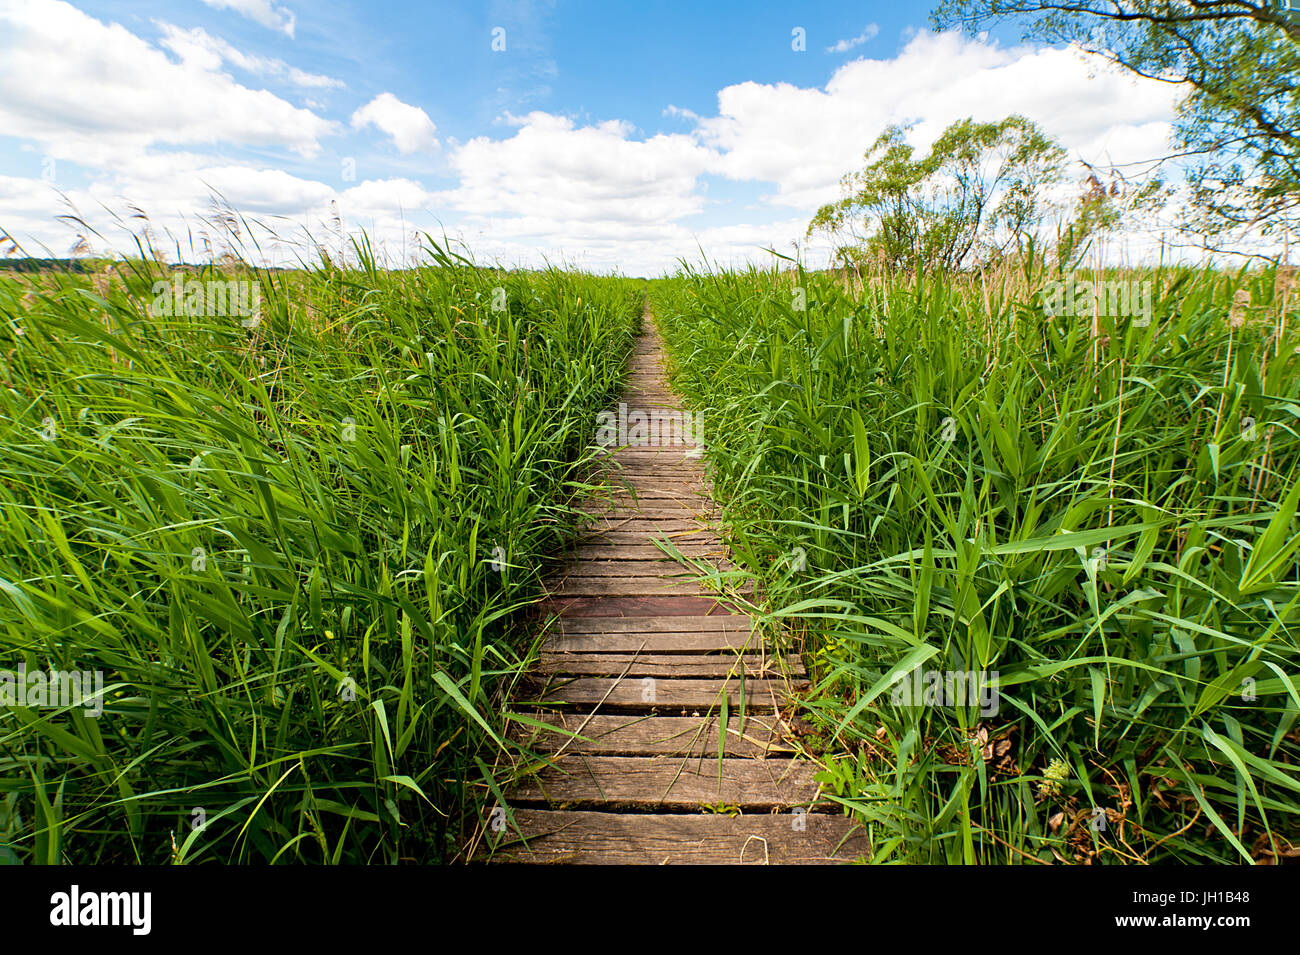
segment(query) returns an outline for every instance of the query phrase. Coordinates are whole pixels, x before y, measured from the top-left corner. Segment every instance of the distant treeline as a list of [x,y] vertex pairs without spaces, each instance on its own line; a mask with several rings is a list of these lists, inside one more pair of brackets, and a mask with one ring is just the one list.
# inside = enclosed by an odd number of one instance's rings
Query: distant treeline
[[[22,273],[56,271],[60,270],[83,274],[102,271],[109,264],[120,264],[123,260],[118,259],[86,257],[78,258],[54,258],[14,257],[12,258],[0,258],[0,270]],[[183,263],[161,263],[163,270],[200,273],[209,268],[219,268],[223,266],[211,266],[203,264]],[[261,271],[292,271],[292,268],[280,266],[260,266]]]
[[16,272],[35,272],[55,270],[66,270],[81,273],[94,271],[96,264],[95,260],[64,258],[45,258],[22,257],[0,260],[0,268]]

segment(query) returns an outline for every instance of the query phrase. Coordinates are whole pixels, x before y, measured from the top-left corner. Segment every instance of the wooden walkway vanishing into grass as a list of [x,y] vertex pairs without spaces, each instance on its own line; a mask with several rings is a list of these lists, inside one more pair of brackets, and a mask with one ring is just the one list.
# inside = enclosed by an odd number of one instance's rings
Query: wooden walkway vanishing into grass
[[[558,614],[543,646],[538,681],[511,705],[513,737],[547,759],[537,773],[522,776],[481,830],[475,855],[498,862],[628,864],[821,863],[851,861],[867,852],[865,836],[835,804],[821,799],[813,763],[797,758],[787,736],[788,694],[807,684],[798,656],[783,659],[766,647],[748,615],[732,611],[723,597],[707,591],[700,572],[675,561],[653,542],[668,539],[685,558],[727,568],[721,542],[709,525],[711,510],[700,452],[680,444],[631,445],[613,450],[608,462],[623,491],[590,507],[592,525],[551,590],[550,611]],[[672,418],[681,408],[666,386],[660,336],[649,319],[633,355],[626,401],[627,410]]]

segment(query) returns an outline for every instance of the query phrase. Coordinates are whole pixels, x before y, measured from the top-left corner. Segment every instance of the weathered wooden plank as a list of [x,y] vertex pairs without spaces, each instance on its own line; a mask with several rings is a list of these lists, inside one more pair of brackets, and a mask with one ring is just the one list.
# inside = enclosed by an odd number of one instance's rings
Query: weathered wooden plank
[[567,576],[594,577],[659,577],[696,579],[710,569],[721,572],[735,569],[725,558],[698,558],[699,562],[705,565],[702,570],[667,558],[661,551],[656,559],[640,559],[629,556],[615,556],[616,552],[612,552],[601,559],[584,559],[566,564],[561,573]]
[[617,543],[642,544],[658,539],[686,542],[720,542],[716,527],[705,520],[678,520],[679,526],[670,526],[670,522],[639,519],[630,515],[614,520],[600,517],[584,518],[584,525],[577,530],[582,541],[606,540]]
[[646,448],[693,444],[695,433],[695,422],[686,417],[687,413],[678,408],[670,406],[654,393],[645,393],[628,402],[626,422],[621,434],[615,433],[613,428],[605,432],[606,437],[601,440],[612,439],[607,446],[615,448],[629,447]]
[[589,476],[587,482],[603,489],[587,498],[589,503],[604,503],[612,500],[630,505],[635,498],[642,504],[683,504],[697,510],[715,509],[716,503],[699,475],[666,477],[658,473],[626,472],[619,470],[608,470]]
[[667,461],[625,462],[607,458],[602,461],[602,473],[606,475],[608,480],[623,477],[635,477],[658,478],[676,482],[699,481],[710,482],[707,465],[704,459],[696,461],[673,464]]
[[547,598],[537,605],[543,615],[562,614],[568,617],[590,616],[613,617],[652,616],[690,616],[705,615],[711,612],[725,613],[730,612],[725,603],[713,598],[688,596],[648,596],[602,597],[564,596]]
[[552,594],[559,597],[572,596],[602,596],[617,597],[638,596],[693,595],[710,593],[694,577],[672,578],[659,577],[609,576],[586,577],[580,576],[568,576],[550,584]]
[[602,516],[612,513],[625,513],[664,514],[686,517],[706,518],[714,509],[712,500],[700,494],[680,494],[675,497],[638,495],[635,500],[629,491],[616,491],[609,494],[587,497],[579,510],[584,514]]
[[564,565],[559,576],[603,577],[602,576],[672,577],[695,576],[694,571],[660,553],[658,559],[627,559],[579,560]]
[[752,592],[753,584],[745,580],[723,579],[715,586],[703,579],[688,575],[676,578],[624,576],[598,576],[590,577],[573,575],[551,582],[552,594],[558,597],[576,596],[627,597],[639,596],[684,595],[747,594]]
[[660,488],[667,491],[682,492],[707,493],[710,483],[700,468],[693,468],[693,473],[688,475],[664,474],[657,470],[641,474],[632,475],[636,480],[624,480],[628,475],[616,468],[601,473],[607,480],[610,486],[620,486],[625,485],[635,488]]
[[679,548],[683,546],[698,545],[717,547],[723,546],[721,540],[716,533],[708,530],[688,533],[652,533],[618,530],[616,531],[594,531],[586,533],[575,541],[575,546],[616,546],[623,545],[644,546],[658,540],[666,541]]
[[[604,448],[620,451],[629,448],[640,451],[656,451],[661,449],[690,448],[696,445],[696,427],[703,423],[688,419],[682,410],[665,406],[651,407],[659,400],[647,395],[645,401],[638,400],[635,407],[629,407],[626,429],[622,434],[604,433],[613,439]],[[635,422],[632,418],[632,413],[639,413],[640,417]]]
[[630,518],[616,521],[602,521],[599,525],[584,527],[574,542],[576,546],[592,546],[596,544],[644,544],[664,541],[676,545],[686,543],[708,543],[720,545],[721,541],[715,530],[699,524],[680,521],[652,521]]
[[712,533],[706,521],[678,513],[661,515],[632,513],[613,515],[592,515],[585,518],[581,529],[584,534],[608,532],[640,533],[644,539],[662,535],[673,536]]
[[739,655],[734,653],[696,654],[665,654],[661,652],[634,652],[592,653],[543,649],[539,662],[540,673],[615,677],[625,673],[630,678],[645,676],[681,678],[702,677],[726,677],[743,673],[749,678],[764,678],[803,673],[802,663],[796,658],[787,664],[774,654],[750,653]]
[[[568,558],[594,563],[618,563],[629,561],[671,560],[664,551],[650,543],[639,545],[628,544],[616,545],[594,545],[578,547],[567,554]],[[675,545],[682,556],[695,559],[718,559],[725,553],[725,548],[720,544],[682,544]]]
[[702,481],[678,481],[658,480],[649,476],[638,476],[634,481],[611,480],[607,486],[613,490],[603,493],[599,499],[654,501],[681,501],[700,506],[714,506],[708,490]]
[[753,618],[745,614],[719,613],[710,615],[690,616],[630,615],[626,617],[603,618],[589,617],[561,617],[552,626],[564,633],[644,633],[700,631],[724,631],[748,633],[754,628]]
[[687,462],[698,461],[702,456],[696,452],[700,450],[699,446],[685,442],[685,436],[670,430],[665,436],[661,425],[658,436],[660,443],[648,443],[655,438],[649,434],[644,437],[645,443],[616,446],[611,445],[609,449],[605,449],[605,454],[622,460],[628,460],[640,456],[652,458],[665,455],[674,456]]
[[635,518],[604,522],[597,526],[588,526],[580,530],[573,542],[575,546],[592,546],[600,544],[619,544],[642,545],[663,541],[674,545],[687,544],[710,544],[721,546],[722,542],[715,529],[699,524],[674,521],[648,521]]
[[762,646],[761,634],[752,634],[747,630],[733,631],[666,632],[650,633],[591,633],[568,635],[556,634],[549,637],[546,646],[554,652],[603,653],[633,652],[690,654],[750,649],[755,650]]
[[610,462],[627,464],[638,460],[656,467],[671,463],[678,467],[703,470],[706,461],[705,446],[685,442],[687,438],[693,439],[694,435],[685,435],[666,424],[660,424],[658,434],[659,444],[643,443],[601,448],[596,450],[596,459],[606,463]]
[[630,485],[627,489],[622,487],[598,499],[589,499],[589,509],[594,511],[598,507],[631,511],[658,510],[672,508],[694,515],[712,516],[717,510],[715,503],[707,493],[700,489],[671,488]]
[[786,758],[710,758],[665,756],[635,757],[565,754],[536,775],[520,782],[507,799],[512,806],[543,804],[572,807],[596,804],[604,806],[653,809],[664,807],[697,808],[702,805],[723,805],[752,810],[811,806],[820,796],[820,784],[815,781],[816,764],[805,760]]
[[492,837],[497,846],[484,846],[484,857],[495,863],[634,865],[689,864],[718,865],[745,864],[815,865],[848,863],[870,855],[870,844],[862,829],[845,816],[812,812],[800,815],[792,813],[724,815],[647,814],[543,810],[520,808],[512,812],[513,824]]
[[[659,467],[651,465],[621,466],[616,465],[598,471],[601,484],[614,484],[621,481],[664,480],[675,483],[703,482],[707,485],[711,483],[708,472],[698,467],[687,468],[667,467]],[[594,477],[589,479],[590,483],[598,483]]]
[[[626,430],[620,435],[605,433],[614,439],[605,448],[620,450],[627,448],[642,451],[656,451],[662,449],[694,447],[696,422],[687,418],[687,414],[680,409],[661,405],[653,407],[659,400],[647,394],[644,401],[638,399],[635,405],[629,404]],[[634,421],[632,414],[640,415]]]
[[695,466],[702,474],[703,451],[699,448],[694,449],[677,445],[666,445],[657,447],[622,449],[612,453],[599,456],[597,460],[603,463],[626,466],[635,465],[650,466],[657,469],[677,467],[685,470]]
[[[613,468],[601,471],[599,481],[605,485],[616,485],[621,482],[626,482],[632,486],[636,486],[634,482],[666,480],[676,484],[699,483],[702,479],[706,485],[710,484],[708,474],[702,474],[699,469],[690,470],[664,469],[637,466],[626,468]],[[596,478],[588,477],[589,483],[596,483]]]
[[747,709],[772,711],[787,695],[786,683],[780,680],[696,678],[679,679],[646,677],[627,678],[577,677],[573,678],[555,677],[539,696],[531,705],[564,703],[640,709],[659,709],[666,711],[676,708],[709,708],[721,705],[724,693],[731,708],[740,706],[742,695]]
[[[537,753],[563,752],[614,755],[671,755],[717,757],[720,720],[716,717],[689,717],[622,715],[592,715],[580,713],[542,713],[534,718],[554,728],[550,731],[516,722],[511,723],[510,737]],[[789,755],[794,749],[783,740],[783,724],[775,714],[747,714],[742,728],[738,719],[730,719],[724,743],[726,756],[750,756]]]
[[702,508],[692,508],[667,502],[651,502],[643,501],[639,504],[594,502],[578,509],[578,513],[584,515],[584,523],[596,523],[588,519],[612,521],[632,520],[675,521],[685,522],[693,526],[697,525],[706,526],[710,519]]
[[666,446],[694,444],[698,428],[702,428],[702,420],[692,420],[683,409],[671,406],[664,399],[661,392],[648,391],[629,397],[626,422],[626,427],[622,434],[612,435],[611,447],[623,447],[652,448]]

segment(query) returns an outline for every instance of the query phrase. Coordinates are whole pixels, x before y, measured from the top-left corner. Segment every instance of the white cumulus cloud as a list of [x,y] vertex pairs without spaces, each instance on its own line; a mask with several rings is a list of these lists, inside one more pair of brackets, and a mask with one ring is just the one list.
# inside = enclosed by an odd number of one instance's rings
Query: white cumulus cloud
[[149,147],[221,143],[286,148],[305,157],[318,153],[320,137],[336,133],[338,125],[266,91],[249,89],[214,67],[211,53],[174,62],[161,50],[115,23],[104,23],[59,0],[0,0],[0,127],[6,134],[36,141],[47,154],[94,166],[118,168],[135,162]]
[[858,36],[847,39],[842,39],[826,49],[826,53],[844,53],[867,42],[876,36],[879,31],[879,26],[873,23],[867,25]]
[[229,9],[267,28],[282,32],[290,38],[294,37],[296,19],[293,12],[284,7],[276,5],[269,0],[202,0],[207,5],[216,9]]
[[716,158],[686,134],[658,135],[642,140],[632,139],[633,127],[619,120],[578,127],[571,119],[539,111],[514,120],[519,129],[508,139],[475,138],[462,145],[451,159],[461,185],[441,197],[452,207],[478,217],[515,216],[532,221],[552,220],[625,230],[628,223],[668,222],[700,211],[704,202],[697,189],[697,178]]
[[224,62],[255,75],[281,80],[294,86],[313,89],[342,88],[345,84],[340,80],[324,75],[310,73],[289,65],[280,59],[264,57],[239,50],[226,41],[211,35],[201,28],[183,29],[170,23],[158,22],[163,34],[161,44],[185,62],[194,63],[206,70],[218,70]]
[[404,103],[388,91],[377,96],[368,103],[354,112],[350,123],[355,130],[372,125],[389,136],[400,153],[407,154],[422,151],[431,151],[439,148],[435,125],[423,109]]
[[751,82],[728,86],[718,93],[718,115],[701,120],[696,130],[703,143],[720,152],[722,172],[730,178],[775,183],[770,203],[807,210],[837,197],[839,178],[862,165],[863,154],[889,124],[911,125],[910,140],[919,149],[926,149],[948,125],[965,117],[994,122],[1016,112],[1033,120],[1077,158],[1102,164],[1144,161],[1164,154],[1180,91],[1167,84],[1139,79],[1073,49],[1006,47],[953,33],[917,33],[896,56],[886,59],[857,59],[838,68],[823,89]]

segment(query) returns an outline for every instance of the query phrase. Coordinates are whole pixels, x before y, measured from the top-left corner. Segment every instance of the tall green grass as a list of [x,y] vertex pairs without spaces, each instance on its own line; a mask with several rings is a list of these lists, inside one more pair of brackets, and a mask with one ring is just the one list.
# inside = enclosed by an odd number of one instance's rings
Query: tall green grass
[[107,686],[98,720],[79,707],[0,709],[0,856],[10,862],[416,862],[453,860],[495,788],[503,745],[500,703],[535,648],[519,612],[539,597],[543,561],[568,532],[598,412],[616,394],[641,311],[640,283],[553,270],[525,273],[478,268],[429,240],[430,264],[401,272],[381,269],[362,239],[347,269],[323,260],[311,269],[188,272],[185,279],[253,281],[262,295],[259,318],[151,314],[152,284],[173,271],[146,258],[117,263],[113,275],[49,274],[0,282],[0,668],[104,670]]
[[[1300,346],[1273,272],[1162,271],[1124,275],[1155,283],[1154,316],[1146,328],[1127,318],[1069,318],[1045,314],[1041,262],[987,276],[877,277],[854,289],[826,274],[685,271],[655,286],[651,299],[672,355],[677,383],[706,421],[710,463],[738,564],[761,582],[764,607],[806,653],[816,682],[805,708],[820,732],[808,744],[825,759],[827,791],[868,825],[875,860],[941,863],[1147,862],[1232,863],[1275,860],[1300,843],[1300,651],[1300,521]],[[1000,708],[994,716],[969,706],[906,706],[894,698],[894,678],[915,668],[1000,673]]]

